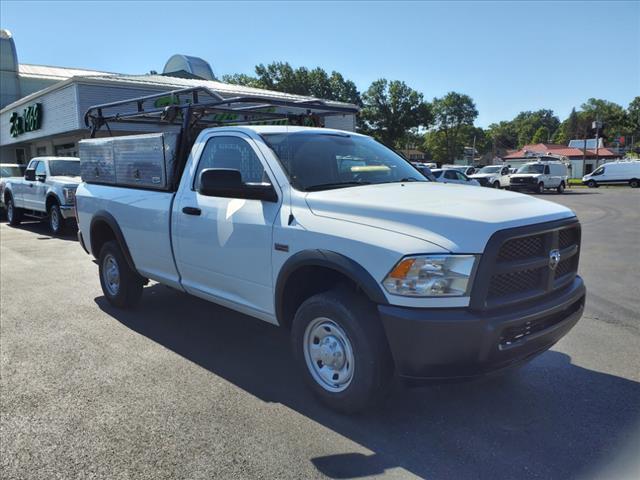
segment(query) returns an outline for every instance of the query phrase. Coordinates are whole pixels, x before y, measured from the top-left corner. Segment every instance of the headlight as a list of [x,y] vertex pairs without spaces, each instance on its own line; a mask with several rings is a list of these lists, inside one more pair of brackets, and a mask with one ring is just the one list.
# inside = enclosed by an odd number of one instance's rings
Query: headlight
[[468,296],[470,291],[476,263],[478,257],[474,255],[422,255],[403,258],[391,271],[383,281],[383,285],[389,293],[397,295],[421,297]]
[[65,204],[72,204],[75,202],[75,198],[76,188],[63,188],[63,193],[65,201]]

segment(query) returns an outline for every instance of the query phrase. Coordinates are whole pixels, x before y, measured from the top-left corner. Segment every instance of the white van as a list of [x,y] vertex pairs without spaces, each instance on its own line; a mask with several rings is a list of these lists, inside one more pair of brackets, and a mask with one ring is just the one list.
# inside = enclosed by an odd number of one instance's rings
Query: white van
[[635,160],[633,161],[618,161],[605,164],[596,169],[595,171],[583,177],[582,182],[591,188],[596,188],[601,184],[628,184],[633,188],[640,186],[640,161]]
[[543,193],[546,189],[554,189],[559,193],[563,193],[568,181],[568,170],[566,164],[556,161],[539,161],[523,164],[510,178],[510,189],[532,191],[539,193]]

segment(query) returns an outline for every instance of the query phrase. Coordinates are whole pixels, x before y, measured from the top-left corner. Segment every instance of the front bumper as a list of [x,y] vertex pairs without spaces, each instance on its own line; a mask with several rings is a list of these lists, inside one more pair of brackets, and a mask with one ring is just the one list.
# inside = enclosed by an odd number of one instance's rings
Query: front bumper
[[476,377],[519,364],[548,349],[564,336],[576,323],[583,314],[586,290],[582,280],[578,275],[571,285],[536,304],[517,308],[509,308],[488,312],[473,311],[467,308],[435,309],[420,309],[379,304],[378,310],[385,329],[398,374],[408,379],[438,379]]
[[74,219],[75,221],[75,210],[73,205],[64,205],[60,206],[60,211],[64,219]]
[[521,183],[513,184],[515,183],[510,183],[509,188],[510,186],[510,190],[519,191],[517,190],[529,191],[533,191],[537,189],[538,184],[536,183]]

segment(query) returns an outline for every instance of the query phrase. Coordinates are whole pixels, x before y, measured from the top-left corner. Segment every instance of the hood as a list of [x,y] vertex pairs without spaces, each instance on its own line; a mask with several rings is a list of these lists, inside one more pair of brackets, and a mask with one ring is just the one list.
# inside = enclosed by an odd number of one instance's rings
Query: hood
[[52,181],[63,184],[67,184],[69,186],[78,186],[82,181],[81,177],[79,176],[51,176],[50,179]]
[[571,210],[561,205],[522,194],[494,189],[479,188],[453,184],[443,184],[431,182],[409,182],[362,186],[307,193],[306,201],[313,214],[371,226],[400,233],[433,243],[452,252],[465,253],[482,253],[490,236],[498,230],[575,216]]
[[487,178],[497,176],[500,174],[498,173],[482,173],[478,174],[474,174],[469,176],[469,178]]
[[509,177],[512,178],[525,178],[536,177],[544,174],[540,173],[522,173],[520,174],[513,174]]

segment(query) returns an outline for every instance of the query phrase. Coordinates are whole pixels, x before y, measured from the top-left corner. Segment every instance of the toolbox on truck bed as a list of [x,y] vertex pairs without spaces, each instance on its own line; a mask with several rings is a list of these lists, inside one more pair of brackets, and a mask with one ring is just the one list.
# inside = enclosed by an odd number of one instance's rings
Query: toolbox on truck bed
[[79,142],[80,147],[81,173],[83,181],[92,183],[163,190],[169,190],[176,163],[176,156],[178,137],[177,133],[165,132],[148,134],[83,140]]

